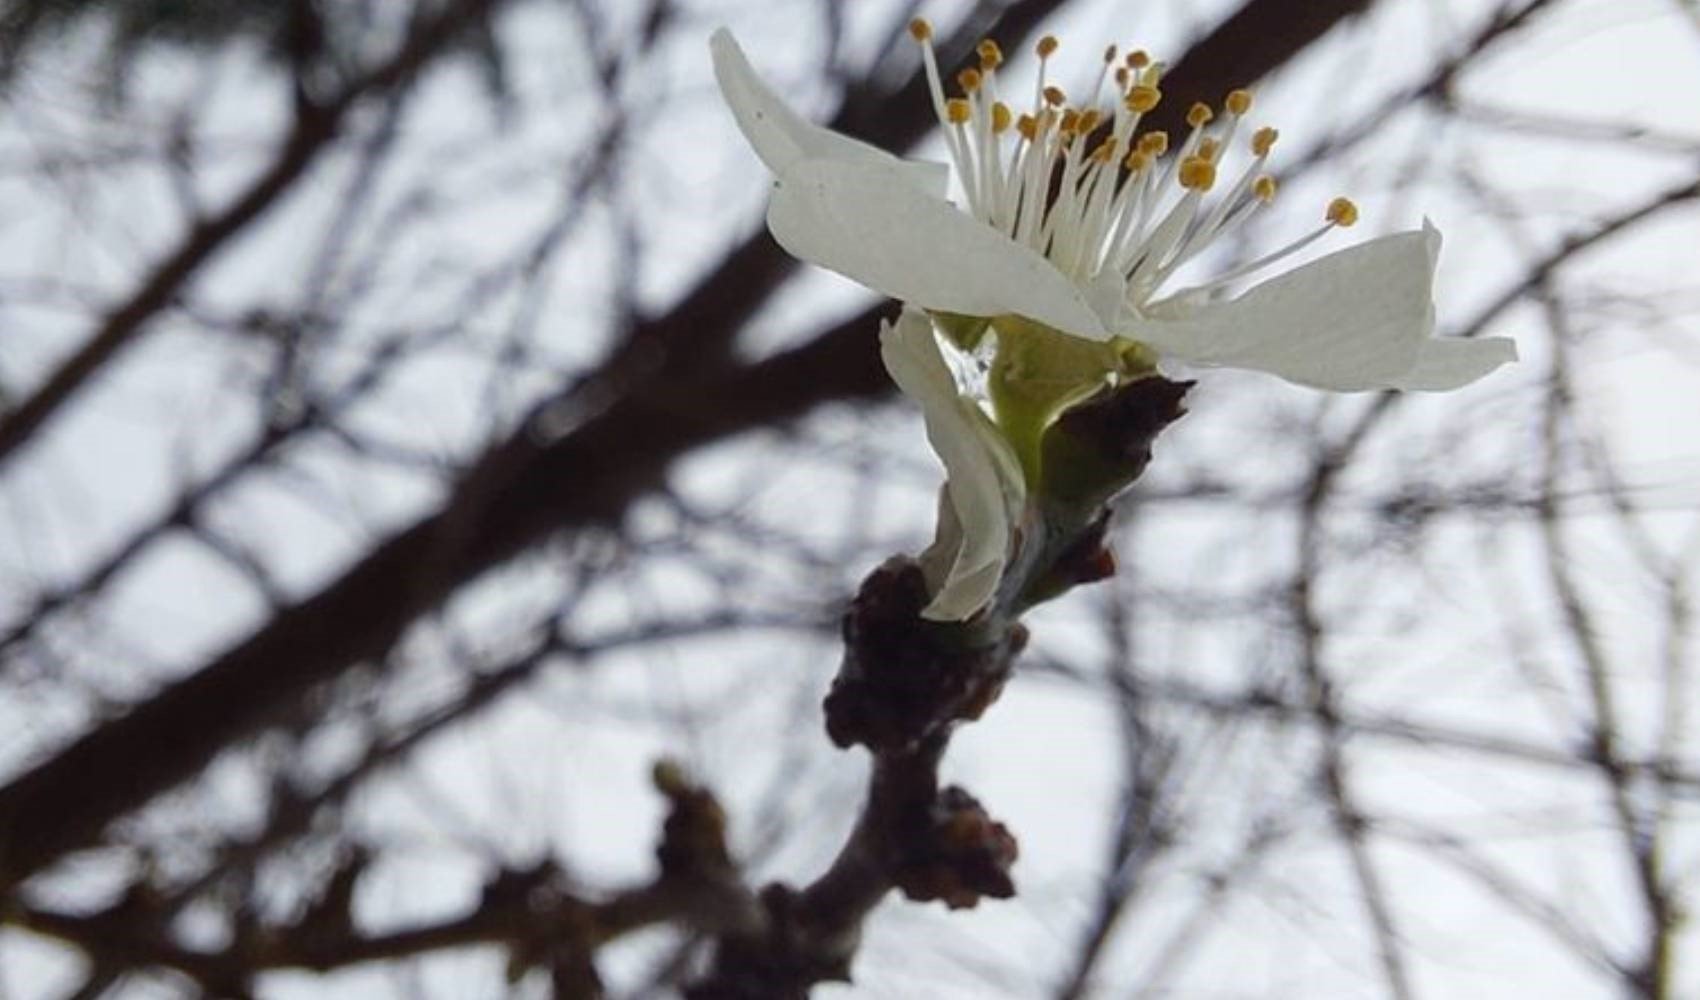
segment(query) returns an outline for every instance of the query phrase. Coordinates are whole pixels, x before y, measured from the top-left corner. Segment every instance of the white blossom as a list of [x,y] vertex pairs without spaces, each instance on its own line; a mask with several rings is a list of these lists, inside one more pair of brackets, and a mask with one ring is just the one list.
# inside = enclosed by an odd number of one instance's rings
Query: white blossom
[[1237,180],[1216,193],[1218,170],[1250,106],[1249,93],[1234,91],[1219,114],[1200,104],[1189,113],[1190,135],[1173,151],[1162,134],[1139,134],[1139,118],[1160,99],[1161,66],[1137,52],[1118,62],[1110,49],[1093,95],[1076,108],[1044,76],[1056,40],[1042,40],[1030,112],[1017,116],[999,96],[1001,54],[992,42],[981,43],[979,67],[961,73],[962,97],[946,99],[925,21],[913,25],[965,204],[948,201],[942,168],[911,163],[803,120],[763,82],[728,31],[716,31],[711,44],[719,86],[745,135],[776,178],[767,218],[772,234],[789,252],[902,301],[934,311],[984,317],[1019,316],[1081,339],[1125,338],[1187,363],[1261,370],[1303,385],[1342,391],[1384,388],[1442,390],[1470,383],[1516,357],[1511,340],[1435,338],[1432,287],[1440,236],[1431,225],[1370,240],[1292,269],[1231,298],[1222,293],[1356,218],[1357,208],[1338,198],[1321,227],[1272,254],[1192,288],[1167,290],[1177,271],[1235,232],[1274,195],[1274,181],[1262,170],[1276,136],[1261,128],[1250,137],[1250,161]]
[[[1002,52],[989,40],[977,47],[978,63],[957,76],[961,96],[946,98],[926,21],[911,22],[963,204],[949,200],[951,167],[911,162],[808,122],[771,91],[724,28],[710,41],[717,80],[741,130],[774,177],[768,227],[786,251],[906,303],[897,324],[881,324],[881,356],[897,385],[921,406],[930,442],[947,470],[934,545],[920,559],[933,598],[923,615],[938,620],[965,620],[992,604],[1030,516],[1028,497],[1045,486],[1043,435],[1059,413],[1103,388],[1153,373],[1153,358],[1264,371],[1298,384],[1331,390],[1450,389],[1470,383],[1517,357],[1507,338],[1436,338],[1432,286],[1441,237],[1432,225],[1371,239],[1253,284],[1235,297],[1228,293],[1358,217],[1355,205],[1343,198],[1329,204],[1323,224],[1285,247],[1192,287],[1172,289],[1183,269],[1236,232],[1275,195],[1275,181],[1263,169],[1277,136],[1272,128],[1251,132],[1247,164],[1233,182],[1218,186],[1218,174],[1252,102],[1248,91],[1231,92],[1219,112],[1201,104],[1189,109],[1189,134],[1172,151],[1167,134],[1140,130],[1141,117],[1159,103],[1162,68],[1142,52],[1108,52],[1089,99],[1075,105],[1045,77],[1057,40],[1041,39],[1029,112],[1017,115],[1000,96]],[[996,419],[959,383],[940,351],[935,325],[961,347],[991,329],[995,351],[986,388]]]

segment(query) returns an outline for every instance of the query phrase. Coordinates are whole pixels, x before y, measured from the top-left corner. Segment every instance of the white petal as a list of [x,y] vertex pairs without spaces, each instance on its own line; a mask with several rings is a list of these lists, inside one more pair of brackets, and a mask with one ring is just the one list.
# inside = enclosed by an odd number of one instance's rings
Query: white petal
[[1438,338],[1424,342],[1416,364],[1410,371],[1390,381],[1389,387],[1404,390],[1441,391],[1455,389],[1478,380],[1503,365],[1517,360],[1518,354],[1514,340],[1502,338],[1464,339],[1460,338]]
[[780,176],[769,210],[768,224],[778,242],[793,255],[827,268],[892,297],[928,308],[977,316],[1019,315],[1085,339],[1104,340],[1110,335],[1078,289],[1043,257],[963,213],[947,201],[893,182],[886,171],[874,166],[814,158],[797,164]]
[[1003,577],[1003,564],[999,562],[985,565],[976,569],[957,572],[921,613],[922,618],[935,621],[962,621],[971,617],[990,601]]
[[1424,230],[1396,233],[1332,254],[1258,285],[1237,299],[1188,309],[1178,296],[1150,308],[1155,317],[1122,331],[1166,354],[1196,363],[1261,370],[1303,385],[1345,391],[1390,387],[1417,367],[1433,331],[1433,266],[1440,242],[1438,231],[1426,226]]
[[928,438],[946,468],[949,503],[956,531],[947,530],[942,511],[939,538],[927,556],[934,559],[954,548],[954,560],[922,616],[937,620],[964,620],[985,606],[994,597],[1011,544],[1014,522],[1023,505],[1025,489],[1018,463],[1007,442],[973,402],[963,397],[941,355],[928,318],[918,310],[906,307],[896,326],[883,322],[880,334],[882,359],[897,385],[922,407]]
[[990,600],[1002,579],[1004,562],[996,559],[976,569],[966,563],[958,564],[964,545],[964,534],[947,484],[940,489],[937,524],[934,541],[917,559],[923,571],[930,592],[936,596],[922,612],[924,617],[934,620],[962,620],[970,617]]
[[1107,329],[1113,330],[1122,312],[1123,303],[1127,293],[1127,283],[1123,276],[1109,265],[1087,282],[1084,289],[1084,296],[1090,307]]
[[715,74],[723,96],[739,126],[758,156],[776,174],[782,174],[801,159],[826,158],[888,167],[893,178],[943,198],[948,184],[949,168],[944,164],[909,162],[880,149],[809,122],[784,103],[757,74],[731,33],[722,27],[714,32],[710,42]]
[[947,484],[941,484],[938,494],[935,532],[933,542],[917,556],[917,561],[923,573],[929,593],[936,594],[943,588],[961,550],[963,537]]

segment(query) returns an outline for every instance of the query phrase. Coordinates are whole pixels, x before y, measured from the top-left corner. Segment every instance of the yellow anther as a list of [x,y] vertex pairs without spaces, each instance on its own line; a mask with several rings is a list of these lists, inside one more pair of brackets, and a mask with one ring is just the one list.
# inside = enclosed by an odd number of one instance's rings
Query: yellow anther
[[1114,160],[1116,152],[1116,144],[1110,140],[1105,140],[1092,150],[1089,159],[1093,162],[1100,164],[1108,164]]
[[1047,35],[1042,37],[1036,45],[1035,50],[1037,54],[1041,59],[1045,59],[1056,52],[1060,44],[1057,38],[1053,35]]
[[1137,174],[1145,170],[1149,166],[1151,159],[1147,154],[1136,149],[1124,159],[1124,166],[1130,173]]
[[965,124],[971,119],[971,107],[967,100],[959,98],[954,98],[946,101],[947,120],[952,124]]
[[978,91],[982,82],[982,77],[980,71],[972,67],[961,70],[957,77],[957,82],[965,93],[972,94]]
[[1105,49],[1103,60],[1106,64],[1111,64],[1115,62],[1117,57],[1118,51],[1116,46],[1112,44]]
[[1046,103],[1053,107],[1059,107],[1066,103],[1066,94],[1058,87],[1052,85],[1046,86],[1042,92],[1043,97]]
[[991,114],[992,129],[995,134],[1001,134],[1009,128],[1012,121],[1012,113],[1009,107],[1002,102],[994,102]]
[[993,69],[1002,64],[1004,58],[1000,48],[994,40],[987,38],[978,43],[976,50],[983,70]]
[[1163,131],[1152,131],[1141,136],[1138,146],[1139,151],[1153,158],[1159,157],[1168,151],[1169,139],[1168,134]]
[[1077,121],[1077,129],[1082,134],[1088,134],[1095,130],[1102,120],[1102,116],[1100,112],[1094,109],[1088,109],[1081,112]]
[[1201,140],[1196,151],[1196,155],[1203,159],[1215,162],[1220,151],[1220,141],[1213,138],[1206,138]]
[[1192,105],[1187,114],[1187,123],[1194,128],[1199,128],[1210,122],[1214,117],[1214,113],[1208,105],[1199,102]]
[[1276,194],[1277,184],[1275,178],[1269,175],[1261,175],[1254,180],[1252,187],[1253,194],[1264,203],[1272,202]]
[[1016,128],[1019,135],[1030,142],[1035,139],[1037,132],[1037,121],[1031,114],[1021,114],[1016,122]]
[[1126,65],[1134,69],[1142,69],[1150,65],[1151,61],[1150,57],[1146,51],[1142,50],[1135,50],[1128,52],[1125,58]]
[[1216,166],[1210,160],[1195,156],[1186,158],[1180,165],[1177,175],[1177,179],[1183,188],[1201,192],[1208,192],[1216,181]]
[[1065,109],[1062,114],[1059,130],[1063,135],[1072,135],[1077,131],[1080,120],[1080,114],[1073,109]]
[[1252,94],[1246,89],[1234,89],[1228,94],[1224,103],[1227,112],[1237,116],[1242,116],[1250,110],[1252,103]]
[[1127,67],[1119,67],[1115,70],[1114,79],[1118,88],[1124,91],[1127,89],[1130,79],[1130,75]]
[[917,42],[929,42],[933,36],[933,28],[925,18],[917,17],[911,20],[908,25],[909,34]]
[[1257,130],[1252,137],[1251,147],[1254,154],[1263,158],[1269,154],[1279,135],[1278,131],[1271,127],[1264,127]]
[[1124,103],[1129,111],[1141,113],[1148,112],[1157,106],[1161,99],[1161,92],[1155,87],[1141,84],[1134,87],[1129,91]]
[[1358,220],[1359,212],[1357,206],[1350,199],[1343,197],[1337,197],[1329,203],[1326,213],[1326,221],[1341,227],[1350,227]]

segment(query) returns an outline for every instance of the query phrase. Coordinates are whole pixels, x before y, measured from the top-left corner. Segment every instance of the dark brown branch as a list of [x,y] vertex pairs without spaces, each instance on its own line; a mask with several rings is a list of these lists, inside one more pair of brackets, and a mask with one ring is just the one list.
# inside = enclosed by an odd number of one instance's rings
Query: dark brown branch
[[1186,114],[1192,102],[1218,103],[1230,90],[1255,83],[1286,63],[1348,19],[1365,13],[1372,5],[1372,0],[1328,0],[1324,2],[1278,3],[1254,1],[1247,3],[1195,44],[1163,74],[1163,103],[1142,119],[1142,126],[1184,135]]
[[1570,539],[1559,516],[1558,478],[1563,474],[1576,401],[1569,356],[1575,337],[1566,310],[1550,286],[1544,283],[1535,291],[1551,335],[1553,362],[1542,417],[1542,503],[1538,519],[1546,578],[1563,625],[1564,637],[1580,667],[1589,712],[1589,759],[1606,785],[1616,833],[1637,883],[1647,924],[1644,950],[1624,972],[1625,985],[1646,1000],[1670,1000],[1674,986],[1674,947],[1679,917],[1662,862],[1665,834],[1637,794],[1636,773],[1625,761],[1623,721],[1615,678],[1623,674],[1607,646],[1594,609],[1577,578]]
[[[1000,688],[1026,638],[1021,625],[1004,623],[998,640],[984,645],[972,629],[920,619],[929,592],[920,571],[911,559],[893,559],[868,577],[845,619],[845,657],[834,692],[841,695],[847,683],[863,695],[849,711],[846,698],[827,699],[828,730],[839,744],[865,743],[874,754],[869,789],[856,824],[830,868],[802,891],[775,884],[762,893],[769,919],[759,932],[721,934],[711,973],[686,992],[694,1000],[802,1000],[819,981],[848,981],[864,921],[891,890],[898,889],[915,901],[941,900],[952,908],[973,907],[985,895],[1004,899],[1015,892],[1008,870],[1016,858],[1015,838],[960,787],[940,788],[937,771],[956,721],[982,711]],[[919,673],[933,678],[916,686],[898,680]],[[969,691],[986,700],[970,709],[961,696]],[[873,721],[882,706],[895,722],[884,726]]]
[[299,118],[273,163],[219,216],[196,223],[175,251],[156,266],[127,301],[109,314],[94,335],[56,369],[22,403],[0,416],[0,468],[64,406],[99,369],[134,339],[154,315],[167,306],[193,275],[235,236],[267,210],[296,183],[334,136],[340,115],[327,110],[311,109]]
[[1379,130],[1391,116],[1425,98],[1446,102],[1459,74],[1497,46],[1512,37],[1554,4],[1557,0],[1525,0],[1519,4],[1506,3],[1452,56],[1436,65],[1425,79],[1389,95],[1351,125],[1312,145],[1285,169],[1289,173],[1302,171],[1334,157]]
[[1053,995],[1059,1000],[1078,1000],[1091,994],[1096,971],[1107,955],[1117,931],[1148,881],[1145,877],[1158,857],[1177,842],[1172,813],[1170,779],[1173,755],[1147,720],[1150,704],[1139,680],[1140,670],[1133,647],[1134,595],[1130,587],[1118,587],[1118,593],[1107,604],[1104,627],[1111,654],[1107,667],[1106,694],[1116,703],[1120,724],[1121,790],[1111,811],[1106,850],[1095,899],[1074,951],[1072,966]]
[[454,588],[560,527],[614,519],[630,499],[654,485],[671,459],[693,447],[790,420],[824,398],[852,399],[883,393],[887,384],[868,336],[873,316],[857,317],[805,347],[755,365],[698,381],[628,396],[567,435],[545,442],[529,427],[492,453],[463,479],[446,509],[393,537],[313,598],[280,613],[266,627],[207,666],[118,718],[103,724],[49,761],[0,790],[0,883],[22,878],[66,851],[93,843],[107,822],[195,773],[212,755],[266,725],[310,689],[355,663],[381,657],[406,624],[441,601]]
[[[1008,898],[1016,892],[1010,870],[1018,854],[1014,836],[961,787],[939,787],[938,767],[955,726],[976,720],[998,699],[1028,638],[1018,616],[1038,601],[1114,572],[1105,542],[1108,490],[1089,508],[1074,506],[1077,495],[1041,492],[1035,502],[1041,514],[1024,520],[1022,538],[989,605],[966,622],[937,622],[921,617],[930,596],[926,577],[915,559],[893,557],[866,578],[844,619],[844,658],[824,705],[827,734],[839,747],[863,746],[874,755],[869,790],[856,825],[829,870],[800,893],[778,885],[764,893],[770,920],[760,935],[722,935],[710,975],[687,992],[695,1000],[801,1000],[818,981],[848,980],[864,922],[889,891],[899,889],[910,901],[941,901],[953,909],[976,906],[983,897]],[[1080,406],[1082,419],[1060,419],[1043,437],[1042,448],[1066,440],[1071,455],[1099,455],[1105,475],[1120,475],[1123,487],[1143,472],[1156,436],[1184,413],[1180,404],[1190,385],[1152,376],[1104,393]]]
[[[358,662],[381,657],[406,625],[471,579],[557,530],[618,518],[630,500],[656,484],[673,458],[710,443],[791,420],[823,402],[873,397],[889,391],[869,334],[878,312],[871,309],[803,347],[755,365],[727,371],[692,363],[701,356],[685,348],[692,336],[727,343],[740,321],[757,305],[778,253],[765,238],[743,246],[726,267],[669,315],[642,327],[620,358],[597,380],[487,454],[459,483],[446,509],[389,539],[320,593],[285,612],[207,666],[82,738],[0,790],[0,887],[24,879],[65,853],[95,843],[106,824],[194,774],[213,756],[276,719],[311,689]],[[1220,79],[1183,58],[1167,80],[1172,95],[1258,75],[1300,45],[1290,4],[1252,0],[1220,28],[1247,48],[1236,54],[1211,41]],[[1315,37],[1362,5],[1359,1],[1314,6],[1333,11],[1333,19],[1301,18]],[[1260,55],[1266,37],[1281,40],[1275,57]],[[1012,12],[1026,14],[1045,5],[1029,3]],[[744,283],[758,283],[754,297]]]
[[[1399,395],[1390,393],[1382,395],[1342,440],[1319,458],[1304,505],[1297,553],[1299,566],[1292,583],[1291,604],[1300,629],[1302,673],[1314,718],[1326,739],[1320,777],[1332,804],[1336,828],[1359,881],[1368,915],[1376,930],[1379,954],[1389,989],[1396,997],[1410,994],[1391,906],[1367,847],[1367,818],[1356,808],[1339,748],[1348,733],[1321,658],[1322,624],[1315,619],[1310,587],[1318,572],[1320,515],[1343,471],[1369,434],[1395,407]],[[1584,250],[1655,214],[1658,209],[1700,196],[1700,180],[1677,185],[1656,194],[1647,201],[1569,238],[1530,267],[1522,280],[1484,307],[1462,330],[1465,336],[1477,336],[1505,310],[1539,288],[1558,268]]]
[[1299,530],[1295,539],[1295,569],[1289,590],[1289,606],[1299,637],[1298,672],[1308,707],[1322,739],[1317,777],[1328,802],[1334,828],[1351,867],[1365,913],[1374,932],[1376,950],[1388,995],[1396,1000],[1409,1000],[1414,994],[1393,906],[1382,874],[1370,851],[1370,820],[1359,805],[1348,769],[1345,745],[1349,735],[1342,721],[1339,697],[1325,660],[1326,629],[1316,603],[1315,586],[1323,570],[1323,512],[1339,480],[1343,465],[1329,453],[1318,458],[1300,512]]
[[466,19],[484,15],[496,0],[464,0],[422,26],[392,59],[354,82],[330,102],[299,104],[291,132],[271,165],[217,217],[197,222],[174,251],[158,264],[124,303],[112,311],[89,340],[51,373],[21,404],[0,416],[0,469],[108,362],[135,339],[158,312],[168,306],[207,262],[286,194],[333,141],[345,116],[361,97],[407,82],[446,46]]
[[756,897],[746,889],[725,845],[725,815],[713,795],[689,782],[675,765],[657,765],[655,783],[671,804],[656,853],[661,871],[649,882],[590,901],[571,891],[559,868],[547,861],[524,870],[501,871],[486,884],[479,905],[463,916],[374,935],[358,932],[350,908],[354,885],[364,872],[364,862],[357,854],[333,873],[319,899],[292,923],[276,926],[240,925],[236,941],[223,951],[202,951],[175,944],[168,929],[175,910],[161,905],[146,887],[137,887],[105,911],[75,915],[26,904],[7,914],[6,922],[64,941],[84,951],[100,968],[174,968],[216,995],[248,995],[253,977],[261,971],[291,969],[322,971],[480,944],[499,944],[508,948],[512,968],[543,967],[558,977],[570,971],[581,988],[565,995],[600,997],[592,959],[601,946],[642,928],[666,922],[702,933],[755,933],[765,921]]

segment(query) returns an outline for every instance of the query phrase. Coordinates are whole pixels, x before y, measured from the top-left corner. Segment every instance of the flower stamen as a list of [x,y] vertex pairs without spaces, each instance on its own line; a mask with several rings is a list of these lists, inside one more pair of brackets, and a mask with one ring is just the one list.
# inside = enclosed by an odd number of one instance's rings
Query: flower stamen
[[[908,29],[920,47],[929,87],[971,215],[1043,256],[1075,283],[1095,282],[1108,271],[1125,283],[1121,308],[1140,315],[1174,273],[1274,200],[1277,182],[1264,169],[1279,134],[1273,127],[1259,127],[1249,140],[1250,162],[1226,185],[1221,172],[1238,128],[1253,108],[1253,93],[1244,87],[1228,91],[1218,110],[1202,102],[1192,104],[1184,117],[1190,131],[1172,154],[1167,132],[1137,133],[1142,117],[1160,105],[1162,66],[1141,49],[1106,48],[1088,100],[1076,106],[1047,76],[1049,60],[1061,47],[1054,35],[1041,38],[1033,49],[1039,63],[1030,110],[1018,114],[997,97],[995,75],[1006,59],[996,42],[986,38],[975,46],[975,62],[955,75],[961,96],[945,99],[929,22],[916,17]],[[1325,225],[1278,250],[1188,292],[1213,290],[1297,252],[1332,229],[1351,225],[1359,215],[1353,203],[1337,198],[1325,212]],[[1099,101],[1107,80],[1114,89],[1106,101]],[[1002,145],[1011,132],[1013,148]]]
[[1158,105],[1161,99],[1161,93],[1159,89],[1153,86],[1141,84],[1132,87],[1123,103],[1128,111],[1141,114],[1151,111]]
[[1254,133],[1251,145],[1254,155],[1263,159],[1269,155],[1279,135],[1278,130],[1271,127],[1264,127],[1259,129]]
[[1207,155],[1197,155],[1186,159],[1180,165],[1178,173],[1178,181],[1183,188],[1194,191],[1207,192],[1214,186],[1216,175],[1216,166]]
[[1350,227],[1357,221],[1359,214],[1356,204],[1346,197],[1337,197],[1331,201],[1326,211],[1325,217],[1329,223],[1342,227]]

